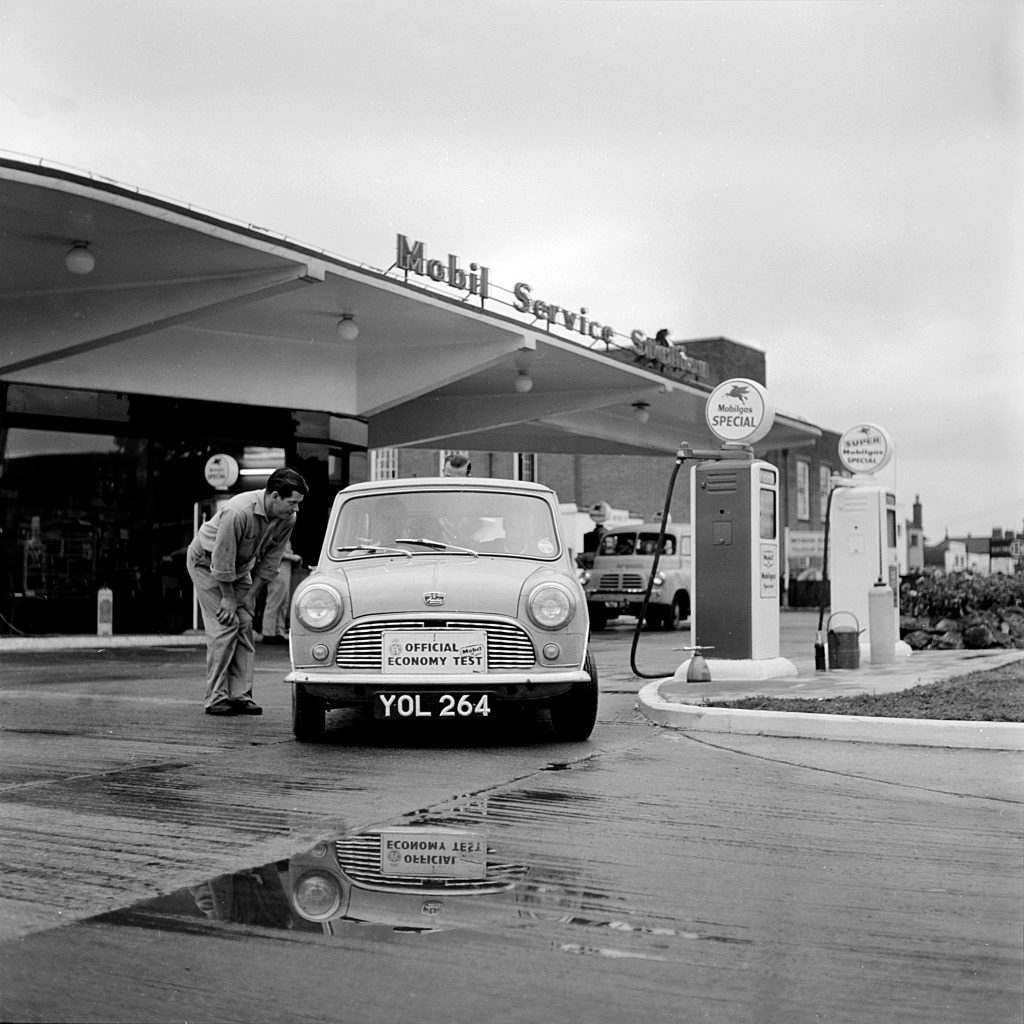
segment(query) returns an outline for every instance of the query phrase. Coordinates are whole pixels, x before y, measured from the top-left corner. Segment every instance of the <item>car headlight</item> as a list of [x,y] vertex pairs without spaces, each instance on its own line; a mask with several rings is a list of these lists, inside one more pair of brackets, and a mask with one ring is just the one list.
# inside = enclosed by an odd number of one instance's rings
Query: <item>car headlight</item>
[[302,625],[311,630],[324,630],[333,627],[340,620],[343,610],[343,601],[337,590],[325,584],[315,584],[302,591],[296,599],[295,604],[296,615]]
[[659,572],[654,575],[653,580],[653,585],[659,587],[663,585],[665,581],[665,577]]
[[531,619],[538,627],[551,630],[563,627],[572,617],[575,611],[575,602],[569,590],[561,585],[552,583],[546,583],[537,587],[530,593],[527,603],[527,610]]
[[334,915],[341,907],[342,891],[339,883],[335,877],[325,872],[314,871],[303,875],[294,886],[292,894],[292,902],[297,912],[304,918],[311,921],[323,921]]

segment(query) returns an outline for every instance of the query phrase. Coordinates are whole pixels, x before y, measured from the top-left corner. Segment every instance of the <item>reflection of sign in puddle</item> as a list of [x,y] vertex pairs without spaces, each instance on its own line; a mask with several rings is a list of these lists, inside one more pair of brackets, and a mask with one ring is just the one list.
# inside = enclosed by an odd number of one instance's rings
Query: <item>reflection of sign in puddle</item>
[[324,924],[324,930],[332,935],[341,921],[383,924],[402,929],[430,930],[482,923],[495,912],[495,903],[515,905],[514,885],[529,871],[526,867],[489,862],[486,835],[479,831],[418,825],[407,825],[364,831],[315,846],[311,851],[291,860],[288,875],[290,899],[294,911],[305,920]]
[[485,879],[487,874],[486,853],[486,837],[480,832],[443,832],[439,829],[407,827],[380,831],[380,868],[382,875],[455,879]]

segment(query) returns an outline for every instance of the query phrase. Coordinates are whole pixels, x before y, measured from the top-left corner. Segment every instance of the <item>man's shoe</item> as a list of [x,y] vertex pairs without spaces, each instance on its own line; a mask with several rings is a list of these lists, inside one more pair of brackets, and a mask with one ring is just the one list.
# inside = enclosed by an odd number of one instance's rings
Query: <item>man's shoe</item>
[[235,716],[238,712],[236,707],[233,703],[226,701],[220,701],[205,708],[205,713],[209,715],[228,716]]
[[284,645],[288,642],[286,636],[274,635],[265,635],[263,638],[262,643],[266,645]]
[[251,700],[242,699],[233,701],[234,711],[235,714],[249,715],[262,715],[263,711],[262,707]]

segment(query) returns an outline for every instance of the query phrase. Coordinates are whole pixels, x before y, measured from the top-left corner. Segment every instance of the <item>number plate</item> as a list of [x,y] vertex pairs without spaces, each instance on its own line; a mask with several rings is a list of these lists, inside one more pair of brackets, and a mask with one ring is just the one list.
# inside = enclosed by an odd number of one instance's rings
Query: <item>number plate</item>
[[426,692],[375,692],[373,696],[373,713],[375,718],[395,720],[485,718],[491,714],[494,701],[494,693],[473,693],[469,694]]
[[385,630],[382,637],[382,671],[386,674],[402,674],[406,675],[484,673],[487,665],[487,635],[485,630]]

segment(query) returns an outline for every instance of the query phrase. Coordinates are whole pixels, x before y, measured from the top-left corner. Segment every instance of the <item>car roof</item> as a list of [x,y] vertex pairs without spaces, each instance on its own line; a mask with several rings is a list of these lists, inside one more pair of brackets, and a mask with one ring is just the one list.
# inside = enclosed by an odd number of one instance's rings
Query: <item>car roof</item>
[[397,478],[364,482],[350,485],[339,492],[339,496],[349,497],[364,493],[378,494],[392,492],[407,492],[411,490],[458,490],[470,492],[499,493],[513,492],[554,498],[555,493],[551,488],[537,483],[499,478],[449,477],[439,477]]

